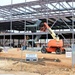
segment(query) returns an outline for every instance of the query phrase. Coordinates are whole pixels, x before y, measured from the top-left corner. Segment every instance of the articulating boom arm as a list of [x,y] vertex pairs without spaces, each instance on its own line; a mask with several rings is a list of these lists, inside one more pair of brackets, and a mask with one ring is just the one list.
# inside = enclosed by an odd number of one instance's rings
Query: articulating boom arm
[[55,38],[58,42],[59,40],[59,38],[54,32],[48,25],[47,23],[44,23],[43,27],[41,27],[41,31],[46,31],[46,29],[48,29],[50,33],[54,40]]

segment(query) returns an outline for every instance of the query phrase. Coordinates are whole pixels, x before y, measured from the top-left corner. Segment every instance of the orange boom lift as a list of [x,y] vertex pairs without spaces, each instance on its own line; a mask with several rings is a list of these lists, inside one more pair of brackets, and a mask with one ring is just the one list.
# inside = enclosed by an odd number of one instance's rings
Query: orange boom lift
[[40,30],[45,32],[47,28],[48,30],[53,38],[54,39],[52,39],[48,42],[47,46],[43,46],[43,48],[41,50],[42,53],[47,53],[45,52],[51,53],[52,52],[56,52],[56,54],[61,54],[61,53],[65,54],[65,49],[63,47],[63,41],[64,40],[60,39],[59,38],[54,32],[48,25],[47,23],[44,23],[42,27],[41,26]]

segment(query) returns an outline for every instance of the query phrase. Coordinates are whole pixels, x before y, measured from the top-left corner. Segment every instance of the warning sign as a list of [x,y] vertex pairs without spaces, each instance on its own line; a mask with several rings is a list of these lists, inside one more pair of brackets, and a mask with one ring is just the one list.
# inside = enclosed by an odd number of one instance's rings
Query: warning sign
[[26,60],[27,62],[32,61],[38,61],[38,59],[37,54],[26,54]]

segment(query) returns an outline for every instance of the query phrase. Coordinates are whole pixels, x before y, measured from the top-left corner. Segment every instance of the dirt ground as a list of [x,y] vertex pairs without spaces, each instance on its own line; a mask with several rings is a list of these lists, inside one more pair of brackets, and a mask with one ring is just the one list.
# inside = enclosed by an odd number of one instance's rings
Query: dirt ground
[[[3,73],[7,74],[22,75],[75,75],[75,66],[73,69],[72,66],[72,59],[70,58],[66,58],[66,55],[64,54],[58,55],[54,53],[49,54],[51,53],[42,54],[39,50],[38,52],[36,51],[24,51],[26,50],[22,51],[19,49],[14,49],[16,48],[12,49],[14,48],[10,49],[9,50],[5,52],[1,52],[0,55],[0,74],[4,74]],[[38,58],[38,61],[36,62],[26,62],[25,59],[26,54],[37,54]]]

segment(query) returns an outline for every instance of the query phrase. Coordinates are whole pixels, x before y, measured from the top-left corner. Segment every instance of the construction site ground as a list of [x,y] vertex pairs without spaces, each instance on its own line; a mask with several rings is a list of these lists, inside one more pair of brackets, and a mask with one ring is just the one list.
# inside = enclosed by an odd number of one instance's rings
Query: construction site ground
[[[60,55],[53,53],[49,53],[43,54],[39,51],[30,51],[24,50],[22,51],[18,48],[12,48],[10,49],[6,50],[8,51],[4,51],[0,53],[0,74],[8,74],[12,75],[10,74],[17,75],[75,75],[75,65],[73,69],[72,67],[72,59],[70,58],[66,58],[66,55],[64,54],[58,54]],[[37,54],[38,60],[39,61],[33,62],[27,62],[25,61],[26,55],[27,54]]]

